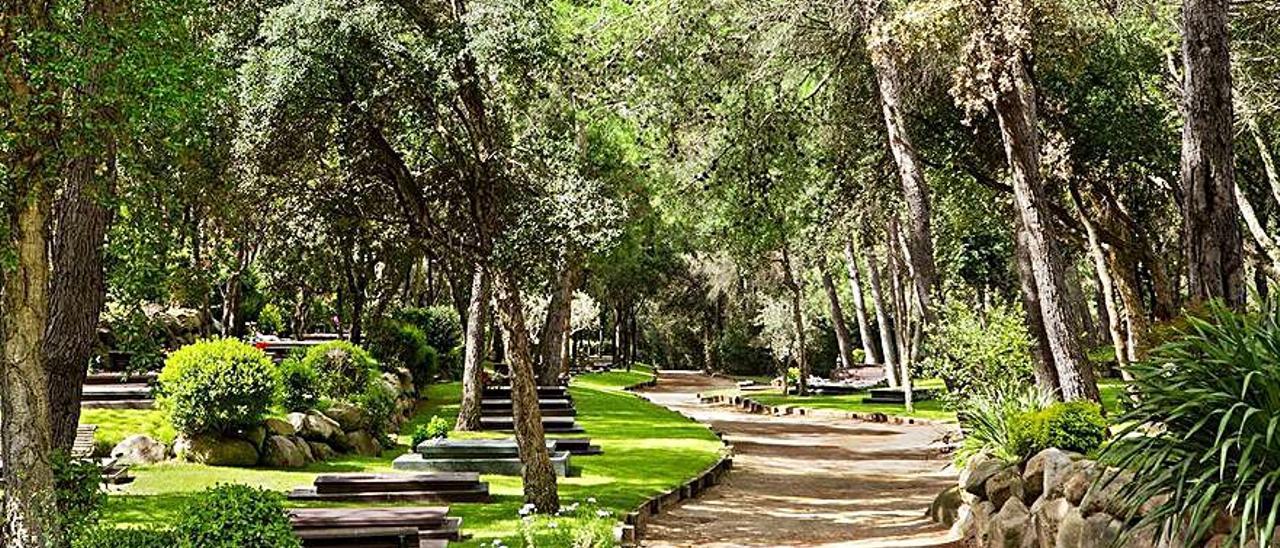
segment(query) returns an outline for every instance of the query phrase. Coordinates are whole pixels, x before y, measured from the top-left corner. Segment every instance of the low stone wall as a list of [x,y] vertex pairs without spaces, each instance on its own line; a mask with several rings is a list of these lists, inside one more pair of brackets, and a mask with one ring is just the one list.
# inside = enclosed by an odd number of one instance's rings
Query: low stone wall
[[396,432],[404,422],[411,418],[418,402],[411,372],[402,369],[383,374],[382,381],[397,394],[394,410],[386,425],[375,429],[365,411],[348,404],[337,403],[322,411],[316,409],[290,413],[284,418],[267,418],[259,425],[234,432],[178,437],[170,449],[148,436],[131,436],[111,450],[111,455],[124,464],[151,464],[172,456],[184,460],[217,466],[261,466],[275,468],[298,468],[314,462],[327,460],[338,454],[353,453],[365,456],[378,456],[385,448],[374,431]]
[[894,416],[877,412],[870,413],[842,411],[831,409],[818,409],[787,405],[781,406],[765,405],[745,396],[717,394],[719,395],[700,396],[701,403],[721,405],[730,405],[751,413],[761,414],[813,416],[830,418],[855,420],[867,422],[894,424],[909,424],[935,425],[950,424],[944,421]]
[[[1131,473],[1105,467],[1080,455],[1055,449],[1047,449],[1029,459],[1025,464],[1011,464],[981,456],[971,458],[960,475],[959,484],[940,494],[930,509],[930,515],[935,521],[951,526],[954,533],[966,539],[970,546],[1005,548],[1043,547],[1048,548],[1110,548],[1117,545],[1132,548],[1179,548],[1187,545],[1176,538],[1158,538],[1154,526],[1135,529],[1137,521],[1158,504],[1158,500],[1142,505],[1136,516],[1128,519],[1120,497],[1121,490],[1134,478]],[[1215,535],[1206,546],[1224,546],[1232,521],[1225,517],[1217,521]],[[1123,534],[1124,542],[1115,543]]]

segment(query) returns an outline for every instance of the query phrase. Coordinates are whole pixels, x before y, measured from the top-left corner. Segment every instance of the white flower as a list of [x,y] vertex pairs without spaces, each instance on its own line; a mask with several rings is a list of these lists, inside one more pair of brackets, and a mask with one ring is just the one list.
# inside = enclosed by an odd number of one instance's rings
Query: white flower
[[597,501],[597,499],[593,497],[589,497],[587,500],[588,503],[595,504]]
[[548,527],[552,529],[554,529],[558,527],[558,523],[554,521],[552,521],[548,523]]
[[609,517],[611,514],[611,512],[607,510],[601,509],[596,511],[596,515],[599,517]]
[[519,511],[519,515],[526,516],[533,512],[535,506],[531,503],[523,505]]

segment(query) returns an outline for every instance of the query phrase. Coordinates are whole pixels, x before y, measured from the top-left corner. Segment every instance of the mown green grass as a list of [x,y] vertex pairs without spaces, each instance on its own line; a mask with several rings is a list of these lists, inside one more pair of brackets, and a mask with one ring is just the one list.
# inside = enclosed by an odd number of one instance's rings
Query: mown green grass
[[[604,449],[604,455],[571,458],[571,464],[580,472],[576,477],[559,479],[559,493],[564,504],[595,499],[593,506],[612,512],[615,520],[647,498],[693,477],[717,461],[722,444],[708,428],[626,392],[621,388],[652,378],[648,370],[583,375],[577,378],[571,388],[578,412],[578,420],[590,438]],[[431,386],[417,416],[402,431],[399,445],[377,458],[342,458],[294,471],[213,467],[181,463],[168,463],[135,469],[137,480],[108,499],[107,520],[125,526],[164,525],[183,504],[203,488],[220,483],[243,483],[282,491],[308,484],[321,473],[387,471],[395,457],[407,451],[408,436],[414,427],[437,414],[452,422],[456,417],[461,387],[456,383]],[[519,509],[523,504],[519,477],[485,476],[493,496],[490,503],[460,503],[451,505],[451,515],[463,517],[463,530],[473,538],[460,546],[473,546],[501,539],[508,545],[521,546]],[[456,437],[495,437],[497,433],[455,433]],[[575,518],[561,518],[561,529],[575,526]]]

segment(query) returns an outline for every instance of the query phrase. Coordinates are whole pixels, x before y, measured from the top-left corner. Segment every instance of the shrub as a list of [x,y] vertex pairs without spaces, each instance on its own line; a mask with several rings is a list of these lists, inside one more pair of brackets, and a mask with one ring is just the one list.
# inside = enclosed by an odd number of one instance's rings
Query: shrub
[[460,379],[465,366],[465,345],[459,345],[449,350],[442,356],[438,356],[438,364],[437,369],[440,375],[446,379]]
[[318,373],[322,396],[337,399],[349,399],[363,392],[381,374],[378,362],[359,346],[346,341],[331,341],[311,348],[301,360],[305,365]]
[[362,392],[347,400],[364,411],[369,416],[371,433],[382,439],[386,435],[385,426],[395,410],[396,398],[398,394],[387,385],[380,381],[372,382]]
[[416,384],[424,385],[434,376],[438,359],[435,349],[428,344],[423,330],[412,324],[396,320],[389,320],[380,323],[372,331],[370,338],[370,352],[389,370],[398,367],[405,367],[413,374]]
[[1019,386],[1030,384],[1033,375],[1029,336],[1019,306],[997,305],[983,311],[967,305],[960,299],[952,299],[942,312],[936,331],[928,339],[930,348],[922,369],[923,376],[945,378],[949,394],[963,395],[981,387],[988,389],[1017,391]]
[[425,307],[411,307],[402,309],[395,314],[394,318],[418,327],[424,333],[428,345],[438,350],[443,349],[451,349],[462,343],[463,332],[460,317],[457,311],[452,306],[437,306]]
[[258,316],[257,325],[257,329],[260,333],[276,335],[283,333],[285,329],[284,313],[279,306],[273,303],[269,303],[264,305]]
[[185,433],[219,432],[255,425],[264,417],[279,389],[280,381],[277,366],[260,350],[235,339],[208,339],[183,347],[169,356],[159,377],[160,404],[166,411],[175,429]]
[[1123,489],[1121,500],[1133,511],[1149,501],[1159,502],[1141,517],[1140,525],[1157,527],[1159,532],[1167,531],[1170,522],[1182,523],[1188,546],[1204,544],[1213,532],[1219,511],[1226,509],[1235,515],[1225,545],[1255,541],[1264,546],[1274,537],[1280,506],[1280,458],[1280,366],[1280,298],[1273,298],[1256,314],[1237,313],[1216,302],[1207,307],[1203,317],[1188,317],[1166,342],[1153,350],[1146,361],[1128,366],[1137,403],[1117,420],[1128,425],[1118,439],[1103,449],[1102,461],[1133,471],[1136,479]]
[[1107,435],[1107,423],[1098,404],[1088,401],[1074,401],[1063,403],[1056,403],[1040,410],[1024,412],[1015,418],[1012,433],[1012,444],[1023,459],[1050,447],[1081,453],[1089,453],[1101,446]]
[[429,439],[442,439],[447,437],[451,429],[450,425],[448,421],[438,416],[432,416],[428,423],[417,426],[412,435],[412,446],[416,447],[421,443]]
[[168,530],[152,529],[120,528],[112,526],[99,526],[88,530],[79,535],[72,544],[72,548],[171,548],[182,545],[174,534]]
[[1019,461],[1026,456],[1022,440],[1024,435],[1020,429],[1025,427],[1020,419],[1026,415],[1049,407],[1053,400],[1032,385],[1024,385],[1014,388],[977,389],[968,399],[961,402],[957,410],[965,435],[963,442],[955,457],[957,464],[962,465],[970,458],[978,454],[985,454],[1009,462]]
[[197,546],[203,548],[253,548],[300,547],[301,543],[294,533],[283,506],[283,496],[279,493],[242,485],[223,484],[210,488],[196,496],[177,518],[173,534],[186,546]]
[[316,370],[300,357],[296,355],[290,355],[279,365],[281,380],[281,392],[280,399],[283,406],[290,411],[299,411],[314,408],[317,404],[320,393],[320,377]]
[[76,538],[84,531],[96,525],[107,497],[106,493],[101,489],[102,471],[96,462],[70,459],[64,452],[54,452],[51,462],[55,478],[55,497],[58,519],[63,532],[70,538]]

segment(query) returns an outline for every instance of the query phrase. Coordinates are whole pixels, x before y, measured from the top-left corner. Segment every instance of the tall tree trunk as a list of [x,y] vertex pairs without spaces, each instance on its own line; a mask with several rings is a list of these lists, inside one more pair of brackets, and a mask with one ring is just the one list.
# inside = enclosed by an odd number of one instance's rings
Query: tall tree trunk
[[1025,317],[1025,323],[1033,341],[1032,356],[1037,385],[1041,391],[1056,398],[1060,397],[1061,387],[1048,338],[1045,329],[1034,272],[1027,246],[1027,235],[1020,218],[1015,216],[1016,259],[1018,268],[1020,295]]
[[859,328],[860,344],[864,351],[864,364],[875,364],[880,363],[880,357],[876,342],[871,334],[863,291],[861,285],[861,278],[858,258],[854,251],[851,239],[847,239],[844,248],[848,277],[855,307],[855,314]]
[[[3,462],[5,529],[0,544],[23,548],[42,548],[55,545],[58,537],[54,517],[54,486],[50,460],[53,447],[48,393],[49,373],[43,352],[45,332],[49,314],[49,287],[50,277],[46,225],[49,216],[50,198],[41,172],[26,175],[35,180],[27,190],[20,186],[17,201],[10,205],[9,242],[15,261],[4,269],[4,315],[4,366],[0,374],[0,430],[3,440],[0,457]],[[45,169],[37,159],[20,167],[35,170]]]
[[1192,305],[1211,299],[1220,299],[1232,308],[1241,308],[1245,301],[1242,239],[1237,223],[1238,208],[1234,199],[1233,146],[1233,111],[1231,67],[1228,43],[1228,0],[1184,0],[1182,18],[1182,49],[1184,64],[1181,180],[1183,199],[1184,249],[1188,278],[1188,291]]
[[[933,323],[933,305],[930,294],[936,287],[936,270],[931,232],[931,211],[928,188],[917,152],[908,134],[906,118],[901,105],[902,92],[895,47],[891,41],[886,39],[868,44],[879,90],[882,110],[888,137],[888,143],[897,165],[906,206],[909,237],[907,241],[912,268],[915,272],[913,283],[920,304],[924,311],[923,320],[929,324]],[[882,25],[885,2],[867,2],[877,11],[863,14],[876,27]]]
[[793,325],[795,332],[795,338],[797,345],[796,354],[799,371],[799,378],[797,384],[797,395],[806,396],[808,391],[807,378],[809,374],[809,367],[806,350],[807,346],[804,317],[802,303],[802,289],[793,273],[788,244],[782,247],[782,264],[784,275],[784,283],[790,292]]
[[1246,121],[1249,130],[1254,140],[1264,167],[1264,171],[1273,197],[1277,206],[1280,206],[1280,172],[1278,172],[1276,164],[1270,149],[1265,141],[1255,115],[1249,117]]
[[481,429],[482,408],[481,403],[484,388],[483,377],[483,367],[486,343],[485,328],[489,320],[490,283],[488,274],[483,265],[477,264],[474,268],[472,276],[473,280],[466,322],[463,381],[463,391],[456,429],[464,431],[477,431]]
[[997,92],[994,103],[1012,176],[1015,198],[1026,237],[1026,245],[1035,279],[1045,331],[1056,369],[1064,400],[1088,399],[1099,400],[1098,390],[1092,367],[1084,356],[1065,299],[1066,293],[1061,269],[1054,256],[1052,228],[1046,215],[1048,205],[1040,176],[1039,144],[1034,85],[1019,51],[1003,61],[1010,85],[1001,87]]
[[1234,187],[1234,195],[1243,219],[1250,234],[1257,246],[1273,265],[1280,269],[1280,246],[1272,236],[1267,232],[1265,227],[1242,188],[1237,183]]
[[564,366],[562,356],[565,338],[570,326],[572,308],[573,293],[577,285],[580,269],[576,261],[566,257],[566,263],[557,275],[543,325],[538,347],[541,363],[538,372],[539,385],[559,385],[559,376]]
[[886,378],[889,387],[894,388],[898,387],[896,368],[897,359],[896,352],[896,333],[894,329],[894,320],[888,313],[886,303],[882,292],[880,270],[877,259],[874,253],[868,253],[868,269],[873,305],[877,319],[877,323]]
[[837,291],[828,268],[824,267],[821,278],[824,289],[828,298],[832,324],[836,335],[842,367],[847,369],[854,365],[851,354],[851,344],[850,337]]
[[895,330],[898,334],[898,377],[899,387],[903,393],[905,407],[908,412],[913,412],[913,391],[911,369],[917,358],[917,353],[923,333],[918,318],[914,321],[911,308],[912,302],[916,302],[917,310],[922,313],[922,307],[911,291],[905,287],[904,279],[912,278],[902,256],[905,247],[897,219],[891,216],[886,228],[886,244],[888,252],[888,265],[895,312],[895,316],[898,320]]
[[1116,361],[1122,375],[1127,375],[1128,356],[1125,332],[1115,298],[1115,284],[1108,265],[1107,255],[1100,241],[1097,228],[1092,219],[1094,212],[1087,210],[1078,190],[1073,185],[1070,190],[1073,201],[1080,216],[1081,221],[1086,230],[1090,255],[1099,285],[1098,291],[1102,298],[1102,309],[1108,321],[1108,332],[1116,357]]
[[559,503],[555,471],[551,464],[549,452],[546,446],[529,338],[523,311],[523,304],[519,289],[508,273],[500,272],[494,277],[500,314],[508,337],[515,433],[523,468],[522,476],[525,502],[532,504],[539,513],[553,513],[559,509]]

